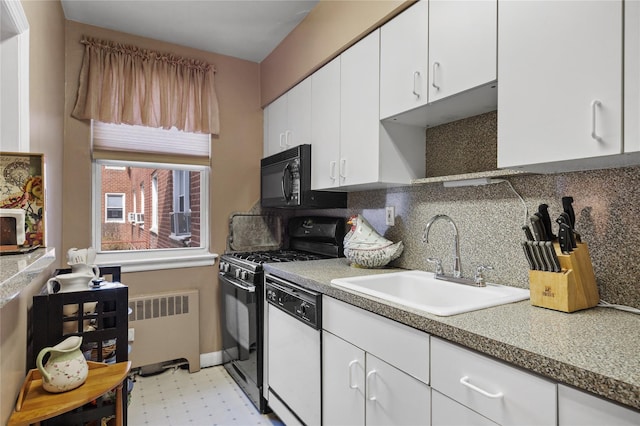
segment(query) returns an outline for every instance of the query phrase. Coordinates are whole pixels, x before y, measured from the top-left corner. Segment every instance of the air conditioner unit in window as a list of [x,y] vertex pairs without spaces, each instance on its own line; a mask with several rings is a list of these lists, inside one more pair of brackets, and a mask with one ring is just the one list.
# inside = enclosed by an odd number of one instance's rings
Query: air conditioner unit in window
[[129,212],[127,215],[127,222],[132,223],[136,223],[136,213],[132,212]]
[[144,223],[144,213],[135,213],[135,223]]

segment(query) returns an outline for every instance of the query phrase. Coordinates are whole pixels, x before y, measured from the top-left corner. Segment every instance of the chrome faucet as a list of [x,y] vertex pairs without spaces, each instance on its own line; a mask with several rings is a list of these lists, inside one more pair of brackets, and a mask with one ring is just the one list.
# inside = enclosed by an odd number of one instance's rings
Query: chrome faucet
[[460,261],[459,240],[458,229],[454,222],[449,216],[443,214],[439,214],[432,217],[427,223],[425,227],[422,239],[424,243],[428,243],[428,237],[430,229],[434,222],[441,219],[449,222],[452,227],[453,231],[454,239],[453,262],[453,278],[461,278],[462,274]]

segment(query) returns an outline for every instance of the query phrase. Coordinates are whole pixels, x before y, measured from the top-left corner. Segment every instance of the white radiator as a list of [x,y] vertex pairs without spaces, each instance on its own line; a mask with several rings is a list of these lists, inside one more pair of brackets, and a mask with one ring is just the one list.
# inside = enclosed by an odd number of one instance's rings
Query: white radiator
[[199,336],[199,295],[198,290],[184,290],[177,292],[169,292],[134,296],[129,298],[129,306],[131,310],[129,317],[129,328],[133,330],[134,340],[130,342],[131,348],[129,358],[134,368],[183,358],[188,361],[190,373],[200,371]]

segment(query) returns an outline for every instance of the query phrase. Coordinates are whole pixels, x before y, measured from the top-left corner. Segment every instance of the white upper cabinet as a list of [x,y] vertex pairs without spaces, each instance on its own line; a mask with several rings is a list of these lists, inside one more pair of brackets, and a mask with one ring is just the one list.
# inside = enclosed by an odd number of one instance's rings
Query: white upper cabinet
[[381,27],[380,116],[384,121],[421,126],[433,126],[492,111],[497,108],[496,70],[497,44],[497,0],[474,0],[456,1],[435,0],[418,2]]
[[622,62],[623,13],[621,0],[606,1],[500,1],[498,9],[498,73],[499,79],[498,108],[498,167],[527,169],[534,171],[568,171],[600,166],[598,159],[608,161],[606,157],[621,153],[623,149],[622,138]]
[[[497,0],[475,0],[467,1],[429,0],[429,45],[428,49],[429,63],[429,102],[433,102],[471,89],[496,80],[497,70]],[[422,52],[416,52],[419,57]]]
[[380,58],[380,118],[384,119],[426,104],[428,96],[427,84],[428,80],[428,63],[427,53],[429,1],[419,1],[381,27]]
[[2,30],[0,36],[0,87],[2,87],[2,95],[0,99],[0,150],[11,152],[30,152],[29,103],[29,24],[21,2],[17,1],[0,0],[0,16],[2,20]]
[[311,141],[312,149],[311,159],[312,163],[311,170],[312,177],[311,186],[312,190],[338,187],[340,183],[339,176],[340,144],[340,57],[338,57],[314,73],[311,78],[312,86],[312,93],[311,97],[312,107]]
[[625,54],[624,87],[624,153],[635,153],[640,152],[640,2],[636,1],[629,1],[625,3],[625,27],[624,44]]
[[265,131],[264,142],[264,153],[265,157],[301,144],[309,144],[311,140],[311,80],[307,78],[265,108],[264,113],[264,127]]
[[410,184],[411,180],[425,176],[425,130],[414,126],[404,126],[392,123],[381,124],[379,117],[380,85],[379,73],[380,67],[380,31],[376,30],[341,54],[340,91],[340,157],[338,165],[340,187],[346,190],[360,190]]
[[380,160],[378,147],[379,131],[379,70],[380,62],[379,49],[380,31],[376,30],[347,50],[341,55],[340,100],[341,121],[340,126],[341,156],[338,167],[341,185],[354,185],[378,181],[378,164]]

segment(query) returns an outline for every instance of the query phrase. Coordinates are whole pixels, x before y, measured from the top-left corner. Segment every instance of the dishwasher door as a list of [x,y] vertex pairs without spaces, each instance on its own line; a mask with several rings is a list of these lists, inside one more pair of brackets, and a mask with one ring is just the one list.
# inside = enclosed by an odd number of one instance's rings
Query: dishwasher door
[[285,418],[287,413],[277,412],[281,404],[272,404],[272,397],[276,396],[299,420],[308,425],[321,425],[321,331],[317,330],[288,314],[272,304],[268,302],[268,383],[270,395],[269,402],[271,407],[281,418]]

